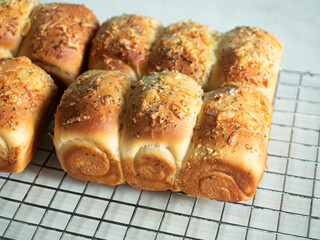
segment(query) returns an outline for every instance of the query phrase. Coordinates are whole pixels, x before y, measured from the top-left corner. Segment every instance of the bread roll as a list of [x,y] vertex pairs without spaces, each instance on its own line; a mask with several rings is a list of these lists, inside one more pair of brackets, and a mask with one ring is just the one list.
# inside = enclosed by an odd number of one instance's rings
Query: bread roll
[[0,54],[0,58],[5,57],[11,57],[16,56],[21,42],[23,37],[27,35],[30,28],[30,21],[29,16],[32,10],[35,6],[39,4],[38,0],[1,0],[0,3]]
[[119,148],[120,128],[124,112],[126,98],[126,94],[129,88],[130,78],[125,74],[115,71],[91,70],[79,76],[69,87],[65,92],[57,109],[55,117],[54,138],[54,143],[57,155],[64,170],[74,177],[79,179],[112,185],[120,184],[124,181],[121,166]]
[[161,73],[155,73],[139,81],[134,85],[129,99],[127,111],[120,142],[120,148],[125,179],[131,185],[140,189],[161,191],[166,189],[179,190],[176,182],[181,163],[189,147],[197,117],[201,107],[202,101],[202,91],[200,87],[196,82],[186,75],[175,72],[163,72]]
[[89,69],[95,69],[118,70],[127,74],[134,79],[141,79],[141,73],[146,56],[153,43],[163,31],[163,27],[159,21],[155,19],[135,14],[137,15],[124,15],[111,18],[102,25],[92,42],[92,46],[89,59]]
[[79,75],[83,62],[85,53],[88,46],[98,27],[98,22],[94,14],[83,5],[59,3],[43,4],[35,8],[31,16],[32,22],[30,32],[23,42],[19,54],[21,56],[26,56],[53,76],[57,80],[58,85],[65,88]]
[[213,68],[209,84],[209,89],[216,89],[220,87],[236,85],[247,86],[251,86],[261,91],[272,103],[276,87],[277,77],[279,72],[282,53],[282,46],[278,39],[271,33],[255,27],[238,27],[223,35],[217,51],[217,62]]
[[272,110],[271,103],[264,95],[252,88],[246,87],[225,87],[205,94],[204,102],[196,125],[191,148],[183,164],[180,178],[182,190],[188,194],[196,196],[228,201],[236,201],[247,200],[253,197],[266,165],[267,153],[267,148],[269,137]]
[[14,173],[18,173],[25,169],[25,168],[32,158],[42,134],[50,121],[54,110],[56,99],[56,87],[53,81],[49,75],[37,66],[31,63],[29,59],[24,56],[19,58],[8,58],[0,59],[0,152],[0,171]]
[[219,36],[220,35],[209,27],[189,20],[187,20],[168,26],[165,30],[163,35],[156,43],[149,54],[148,61],[145,72],[145,74],[155,71],[157,72],[162,71],[178,71],[191,77],[196,81],[206,90],[209,77],[212,65],[215,63],[216,59],[214,53],[217,47]]

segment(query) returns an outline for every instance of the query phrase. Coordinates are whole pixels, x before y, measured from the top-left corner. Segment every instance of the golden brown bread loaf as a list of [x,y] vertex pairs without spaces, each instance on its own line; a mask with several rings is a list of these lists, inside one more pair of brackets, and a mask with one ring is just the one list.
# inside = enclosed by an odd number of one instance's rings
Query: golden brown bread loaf
[[193,137],[192,145],[189,153],[183,164],[180,178],[182,190],[191,195],[227,201],[238,201],[250,199],[254,194],[265,169],[269,136],[271,121],[272,107],[268,99],[262,94],[253,88],[243,87],[225,87],[205,94],[204,102],[198,120]]
[[56,3],[51,3],[38,6],[33,10],[31,17],[32,22],[30,31],[26,38],[24,39],[19,52],[19,56],[27,56],[35,63],[45,70],[56,79],[59,86],[66,87],[79,75],[83,62],[85,53],[88,46],[98,27],[98,22],[94,14],[83,5]]
[[123,169],[125,178],[128,183],[133,186],[140,189],[160,191],[170,189],[175,190],[179,190],[177,183],[177,178],[182,161],[189,147],[197,117],[201,107],[202,101],[202,91],[199,85],[192,79],[186,75],[175,72],[163,72],[150,75],[137,82],[134,86],[130,96],[122,133],[120,143],[120,147]]
[[152,72],[169,71],[176,71],[188,75],[196,81],[206,90],[211,68],[216,61],[214,53],[218,44],[219,34],[207,26],[188,20],[186,20],[169,26],[165,29],[164,33],[152,48],[146,66],[145,74],[148,74]]
[[32,158],[38,143],[52,116],[56,102],[56,87],[51,77],[44,71],[37,66],[31,63],[29,59],[24,56],[19,58],[12,58],[0,59],[0,135],[0,171],[15,173],[19,173],[25,168]]
[[115,17],[114,17],[103,23],[92,42],[92,45],[89,58],[89,69],[118,70],[127,74],[134,79],[140,79],[146,56],[153,43],[163,31],[163,27],[158,20],[140,15],[124,15]]
[[[161,31],[161,25],[154,20],[137,15],[125,15],[108,20],[102,27],[93,42],[89,66],[93,68],[116,69],[124,73],[111,72],[110,86],[117,86],[120,80],[126,78],[126,85],[130,82],[125,73],[137,80],[143,75],[149,75],[131,85],[131,92],[121,88],[118,98],[122,100],[114,117],[110,115],[104,117],[96,110],[92,101],[111,89],[102,87],[91,92],[92,86],[100,85],[95,83],[98,73],[94,71],[83,74],[85,80],[79,80],[70,86],[57,111],[54,142],[59,159],[64,169],[76,178],[114,185],[126,181],[131,185],[140,189],[160,191],[170,189],[174,191],[182,190],[190,195],[229,201],[249,200],[255,193],[258,184],[263,174],[266,163],[273,100],[282,52],[282,45],[272,34],[255,27],[238,27],[224,34],[217,33],[206,26],[189,21],[171,25],[164,30],[164,34],[151,46]],[[203,90],[216,89],[206,94],[202,105],[202,86]],[[107,109],[115,104],[109,103]],[[102,123],[102,119],[109,119]]]
[[217,57],[217,61],[212,70],[211,77],[209,84],[209,89],[212,90],[220,87],[236,85],[246,86],[250,86],[260,91],[272,102],[276,88],[277,78],[279,72],[282,53],[282,45],[278,39],[271,33],[255,27],[241,26],[243,27],[238,27],[224,34],[221,38],[219,46],[216,52]]
[[21,42],[23,37],[27,35],[31,26],[29,16],[32,10],[35,6],[39,4],[38,0],[1,0],[0,3],[0,54],[0,58],[5,57],[11,57],[16,56]]
[[218,89],[206,94],[203,106],[197,124],[193,138],[193,144],[181,170],[181,188],[187,193],[192,195],[228,201],[238,201],[247,200],[253,197],[264,171],[266,164],[268,143],[270,130],[273,98],[275,91],[282,53],[282,45],[272,34],[255,27],[238,27],[222,35],[216,54],[217,60],[213,67],[209,83],[209,89]]
[[57,155],[63,168],[71,175],[76,178],[111,185],[119,184],[123,182],[123,175],[121,167],[119,147],[120,129],[124,112],[126,98],[126,94],[129,88],[130,78],[125,74],[115,71],[91,70],[79,76],[69,87],[65,92],[57,109],[55,117],[54,140]]

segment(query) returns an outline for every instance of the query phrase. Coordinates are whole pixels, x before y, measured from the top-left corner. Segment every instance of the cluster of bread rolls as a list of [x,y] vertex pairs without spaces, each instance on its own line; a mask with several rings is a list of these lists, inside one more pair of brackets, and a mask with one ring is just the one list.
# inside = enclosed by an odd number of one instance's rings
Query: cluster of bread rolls
[[239,27],[226,33],[218,33],[206,26],[187,20],[164,28],[154,19],[138,15],[124,15],[119,17],[114,17],[104,23],[94,38],[90,53],[89,68],[99,70],[90,70],[79,77],[69,88],[63,97],[57,110],[54,140],[58,157],[65,170],[76,178],[109,184],[118,184],[126,181],[131,185],[141,189],[158,191],[163,190],[183,191],[192,195],[230,201],[246,200],[253,196],[264,171],[266,162],[272,110],[271,102],[274,95],[282,51],[282,45],[272,34],[254,27]]
[[[53,140],[58,158],[64,170],[78,179],[113,185],[126,182],[137,188],[157,191],[164,190],[183,191],[192,195],[228,201],[240,201],[252,198],[263,174],[266,163],[273,100],[282,52],[282,45],[272,34],[255,27],[238,27],[226,33],[219,33],[204,25],[187,20],[164,27],[158,20],[140,15],[124,15],[111,18],[98,27],[98,22],[93,13],[82,5],[53,3],[36,6],[32,13],[25,13],[30,31],[25,31],[24,24],[17,28],[17,46],[13,48],[0,41],[1,49],[14,55],[21,39],[25,36],[18,54],[27,57],[50,74],[61,89],[66,89],[56,110]],[[29,160],[36,143],[31,136],[23,144],[30,155],[23,160],[10,156],[17,153],[11,141],[3,137],[0,170],[12,172],[23,169]],[[36,98],[43,104],[41,110],[32,109],[34,129],[39,127],[39,117],[45,109],[51,109],[55,91],[54,83],[47,76],[47,86],[51,86],[51,92],[41,85],[42,90],[32,89],[37,93],[42,92],[42,97]],[[33,65],[32,69],[39,69],[26,58],[15,58],[1,61]],[[9,5],[2,4],[2,11],[13,11]],[[25,1],[30,8],[36,5],[35,1]],[[38,131],[24,129],[26,136]],[[89,70],[78,76],[88,63]],[[5,73],[4,68],[0,68],[0,76]],[[12,167],[15,161],[20,167]],[[14,81],[21,77],[11,76]],[[16,119],[20,116],[8,115]],[[9,31],[0,27],[0,31]],[[8,108],[3,101],[4,109]]]

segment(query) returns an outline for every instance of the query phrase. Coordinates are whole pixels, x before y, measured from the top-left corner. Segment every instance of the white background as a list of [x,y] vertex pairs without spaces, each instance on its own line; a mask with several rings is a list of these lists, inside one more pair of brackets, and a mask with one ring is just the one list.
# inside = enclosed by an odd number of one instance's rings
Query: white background
[[[138,13],[159,19],[165,25],[189,18],[200,23],[208,25],[218,31],[226,31],[240,25],[250,25],[262,28],[275,34],[284,43],[284,53],[282,61],[282,69],[305,71],[316,73],[320,73],[320,0],[271,0],[266,1],[254,0],[243,0],[239,1],[233,0],[171,0],[114,0],[110,1],[96,0],[80,0],[72,1],[65,0],[57,2],[83,3],[93,11],[101,23],[110,17],[124,13]],[[53,2],[51,1],[41,1],[44,2]]]

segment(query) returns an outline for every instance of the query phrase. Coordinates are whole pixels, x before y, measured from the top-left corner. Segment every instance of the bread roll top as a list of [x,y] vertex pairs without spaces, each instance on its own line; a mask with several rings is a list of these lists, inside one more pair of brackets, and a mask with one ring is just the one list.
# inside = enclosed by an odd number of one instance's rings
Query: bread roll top
[[217,57],[217,63],[214,67],[211,76],[209,89],[216,89],[222,86],[240,85],[245,86],[251,86],[262,92],[272,103],[277,81],[277,76],[279,72],[282,53],[282,46],[279,40],[274,35],[259,28],[243,26],[242,27],[238,27],[224,34],[222,38],[216,53]]
[[[268,133],[270,129],[270,125],[272,112],[272,107],[269,101],[257,91],[251,88],[243,87],[225,87],[205,94],[204,104],[195,130],[194,137],[195,142],[201,145],[202,143],[217,150],[231,146],[233,146],[232,151],[238,150],[236,148],[250,149],[254,152],[259,149],[253,149],[252,148],[255,142],[250,138],[256,137],[264,142],[268,140]],[[251,131],[254,134],[246,135],[247,131]],[[242,138],[248,139],[245,141],[240,141]],[[259,148],[260,146],[255,147]]]
[[118,70],[127,74],[134,79],[140,79],[143,66],[147,54],[152,45],[162,32],[163,28],[162,24],[158,20],[140,15],[137,14],[133,15],[128,15],[124,14],[124,15],[114,17],[103,23],[92,42],[92,46],[89,61],[89,69]]
[[126,93],[128,92],[130,81],[131,80],[127,75],[117,71],[89,70],[78,77],[69,87],[65,92],[58,106],[55,118],[57,130],[63,130],[64,136],[69,135],[80,134],[87,137],[94,135],[109,134],[119,133],[121,121],[123,117],[126,99]]
[[219,34],[207,26],[189,20],[186,20],[169,26],[165,29],[164,33],[151,50],[146,68],[145,73],[148,74],[154,71],[158,72],[163,71],[176,71],[188,75],[206,89],[207,83],[212,65],[216,62],[214,51],[216,50],[219,37]]
[[[0,59],[0,111],[1,115],[0,122],[0,126],[2,130],[13,132],[20,128],[24,128],[26,121],[39,121],[38,117],[35,114],[42,108],[43,100],[50,101],[46,98],[49,93],[56,91],[56,87],[51,77],[44,71],[42,69],[31,63],[30,59],[23,57],[16,58],[12,58]],[[17,142],[20,136],[17,136]]]
[[38,0],[2,0],[0,3],[0,17],[1,21],[0,26],[0,57],[12,57],[16,55],[23,37],[27,35],[31,26],[29,16],[32,10],[35,6],[39,4]]
[[188,156],[183,164],[181,183],[183,191],[192,195],[228,201],[237,201],[246,200],[252,197],[263,174],[266,162],[272,110],[271,104],[265,96],[252,88],[244,87],[225,87],[205,94],[204,104],[200,113],[193,137],[193,143]]
[[198,113],[201,102],[202,90],[192,79],[183,74],[175,72],[163,72],[159,73],[155,73],[139,81],[134,85],[130,96],[126,120],[126,137],[130,138],[149,139],[153,139],[161,141],[168,141],[179,144],[179,140],[184,133],[184,128],[195,121]]
[[23,42],[19,54],[21,56],[27,56],[33,61],[55,77],[63,82],[65,86],[68,86],[80,72],[82,65],[86,49],[90,41],[98,27],[98,22],[92,11],[88,9],[83,5],[60,3],[50,3],[41,5],[35,8],[31,16],[32,22],[30,32]]

